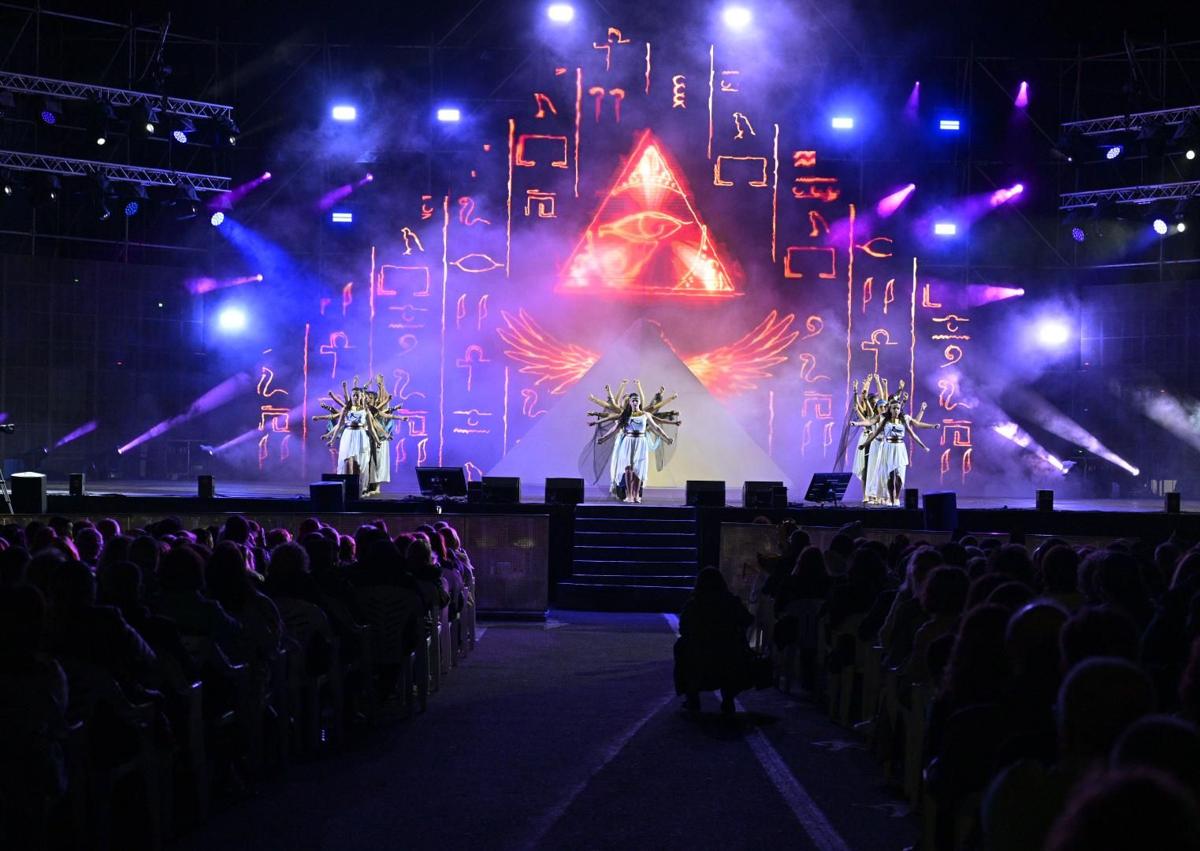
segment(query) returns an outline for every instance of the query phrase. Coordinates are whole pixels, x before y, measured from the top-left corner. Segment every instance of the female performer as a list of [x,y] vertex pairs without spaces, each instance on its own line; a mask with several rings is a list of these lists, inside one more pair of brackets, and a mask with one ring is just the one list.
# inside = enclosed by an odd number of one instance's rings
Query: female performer
[[330,412],[326,415],[314,416],[313,420],[328,420],[332,425],[322,437],[331,447],[337,442],[338,454],[336,469],[338,473],[356,475],[360,477],[360,493],[362,489],[362,480],[369,470],[374,446],[374,430],[376,426],[371,411],[366,405],[366,391],[356,384],[352,389],[348,389],[343,381],[343,396],[339,397],[331,391],[328,395],[338,408],[325,403],[320,406]]
[[[639,381],[637,381],[637,392],[622,396],[626,382],[622,381],[616,395],[606,384],[606,401],[590,395],[591,400],[602,405],[604,410],[588,413],[596,419],[593,423],[596,447],[600,446],[615,438],[615,443],[609,463],[610,492],[627,503],[642,503],[643,487],[648,475],[650,452],[656,452],[657,465],[660,470],[665,462],[660,451],[674,442],[664,429],[664,425],[679,426],[678,413],[661,409],[676,397],[665,397],[665,388],[660,388],[648,405],[642,406],[644,395]],[[607,425],[607,430],[600,430]]]
[[880,438],[881,443],[872,446],[871,453],[878,452],[878,459],[873,472],[873,491],[882,492],[889,505],[898,505],[903,486],[909,459],[905,441],[906,434],[925,450],[930,451],[916,433],[918,426],[939,429],[941,425],[917,424],[902,412],[900,400],[896,398],[889,401],[885,413],[865,441],[863,447]]

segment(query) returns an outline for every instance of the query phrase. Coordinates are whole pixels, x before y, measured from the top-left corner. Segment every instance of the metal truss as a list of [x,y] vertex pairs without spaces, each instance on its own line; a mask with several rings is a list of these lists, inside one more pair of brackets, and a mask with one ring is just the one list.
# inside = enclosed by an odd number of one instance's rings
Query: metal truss
[[61,157],[0,150],[0,167],[17,171],[43,172],[62,176],[85,177],[94,174],[99,174],[113,181],[136,183],[146,186],[170,187],[187,186],[198,192],[228,192],[231,187],[231,177],[208,175]]
[[1189,118],[1200,122],[1200,105],[1180,108],[1136,113],[1070,122],[1065,122],[1061,126],[1064,131],[1072,131],[1085,136],[1099,135],[1127,131],[1136,131],[1149,126],[1171,126],[1181,124]]
[[7,90],[28,95],[48,96],[64,100],[83,100],[96,99],[105,101],[118,108],[138,105],[161,110],[174,115],[196,119],[233,119],[233,106],[224,105],[141,92],[0,71],[0,90]]
[[1200,180],[1183,182],[1074,192],[1061,194],[1059,209],[1063,211],[1094,206],[1106,202],[1142,205],[1164,200],[1181,200],[1200,196]]

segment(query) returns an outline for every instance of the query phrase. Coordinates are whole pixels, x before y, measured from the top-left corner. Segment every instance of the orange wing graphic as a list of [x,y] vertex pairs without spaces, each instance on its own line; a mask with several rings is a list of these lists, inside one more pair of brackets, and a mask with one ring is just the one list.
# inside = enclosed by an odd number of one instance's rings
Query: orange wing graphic
[[758,387],[754,380],[771,377],[770,368],[788,360],[784,352],[799,337],[799,331],[789,330],[795,318],[794,313],[781,317],[774,309],[756,328],[735,342],[686,359],[685,363],[710,392],[718,396],[728,396]]
[[577,345],[564,343],[543,330],[522,308],[515,317],[506,311],[501,312],[507,327],[497,328],[498,335],[510,348],[504,350],[507,356],[525,365],[518,371],[538,376],[535,385],[548,381],[554,383],[550,393],[559,395],[576,382],[594,365],[598,358],[596,354]]

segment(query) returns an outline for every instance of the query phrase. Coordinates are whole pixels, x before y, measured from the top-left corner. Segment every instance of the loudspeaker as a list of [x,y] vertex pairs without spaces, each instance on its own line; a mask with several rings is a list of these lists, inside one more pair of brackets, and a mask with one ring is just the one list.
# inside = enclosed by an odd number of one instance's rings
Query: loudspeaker
[[915,488],[906,488],[904,491],[904,508],[907,510],[919,510],[919,490]]
[[687,480],[686,485],[686,504],[690,506],[723,507],[725,503],[725,482],[712,480]]
[[361,499],[361,477],[357,474],[323,473],[322,476],[322,481],[336,481],[342,483],[345,495],[345,499],[347,503]]
[[743,508],[787,508],[787,490],[781,481],[747,481],[743,483],[742,498]]
[[933,531],[954,531],[957,527],[957,508],[955,492],[942,492],[938,493],[926,493],[924,497],[924,511],[925,529]]
[[44,474],[32,472],[20,472],[12,475],[11,490],[12,509],[18,514],[47,514],[47,503],[46,478]]
[[213,499],[215,496],[215,485],[213,475],[201,475],[197,477],[198,495],[200,499]]
[[1181,494],[1177,491],[1165,492],[1165,512],[1176,514],[1181,512]]
[[545,503],[556,505],[575,505],[584,502],[584,480],[580,478],[546,478],[545,483]]
[[345,487],[340,481],[323,481],[318,483],[309,483],[311,508],[314,512],[340,512],[345,510]]
[[488,504],[508,504],[520,502],[520,479],[516,477],[506,477],[482,476],[481,501]]
[[467,503],[480,503],[483,501],[482,486],[482,482],[478,481],[469,481],[467,484]]
[[69,474],[69,495],[73,497],[81,497],[85,495],[85,475],[82,473]]
[[1053,490],[1036,490],[1035,495],[1035,503],[1037,511],[1052,511],[1054,506],[1054,494]]

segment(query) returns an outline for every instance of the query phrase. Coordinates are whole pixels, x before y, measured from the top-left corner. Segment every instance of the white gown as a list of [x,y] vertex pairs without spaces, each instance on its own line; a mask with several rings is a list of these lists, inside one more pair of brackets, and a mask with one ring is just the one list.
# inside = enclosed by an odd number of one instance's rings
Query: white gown
[[371,444],[366,425],[366,411],[347,411],[340,438],[337,468],[339,473],[347,472],[347,462],[352,459],[356,461],[359,472],[364,475],[368,470],[371,460]]
[[642,413],[631,416],[627,424],[615,437],[616,442],[610,463],[610,488],[615,490],[624,480],[626,467],[632,467],[634,473],[645,486],[647,479],[650,452],[657,448],[658,438],[647,430],[648,419],[646,414]]
[[899,480],[899,487],[903,487],[906,470],[909,463],[909,457],[905,440],[906,430],[903,422],[890,422],[884,425],[880,442],[871,447],[872,454],[878,453],[878,462],[875,472],[879,492],[884,499],[889,498],[887,483],[890,476],[895,473]]
[[372,453],[369,479],[371,484],[378,484],[390,482],[390,455],[392,444],[392,440],[380,440],[377,447]]

